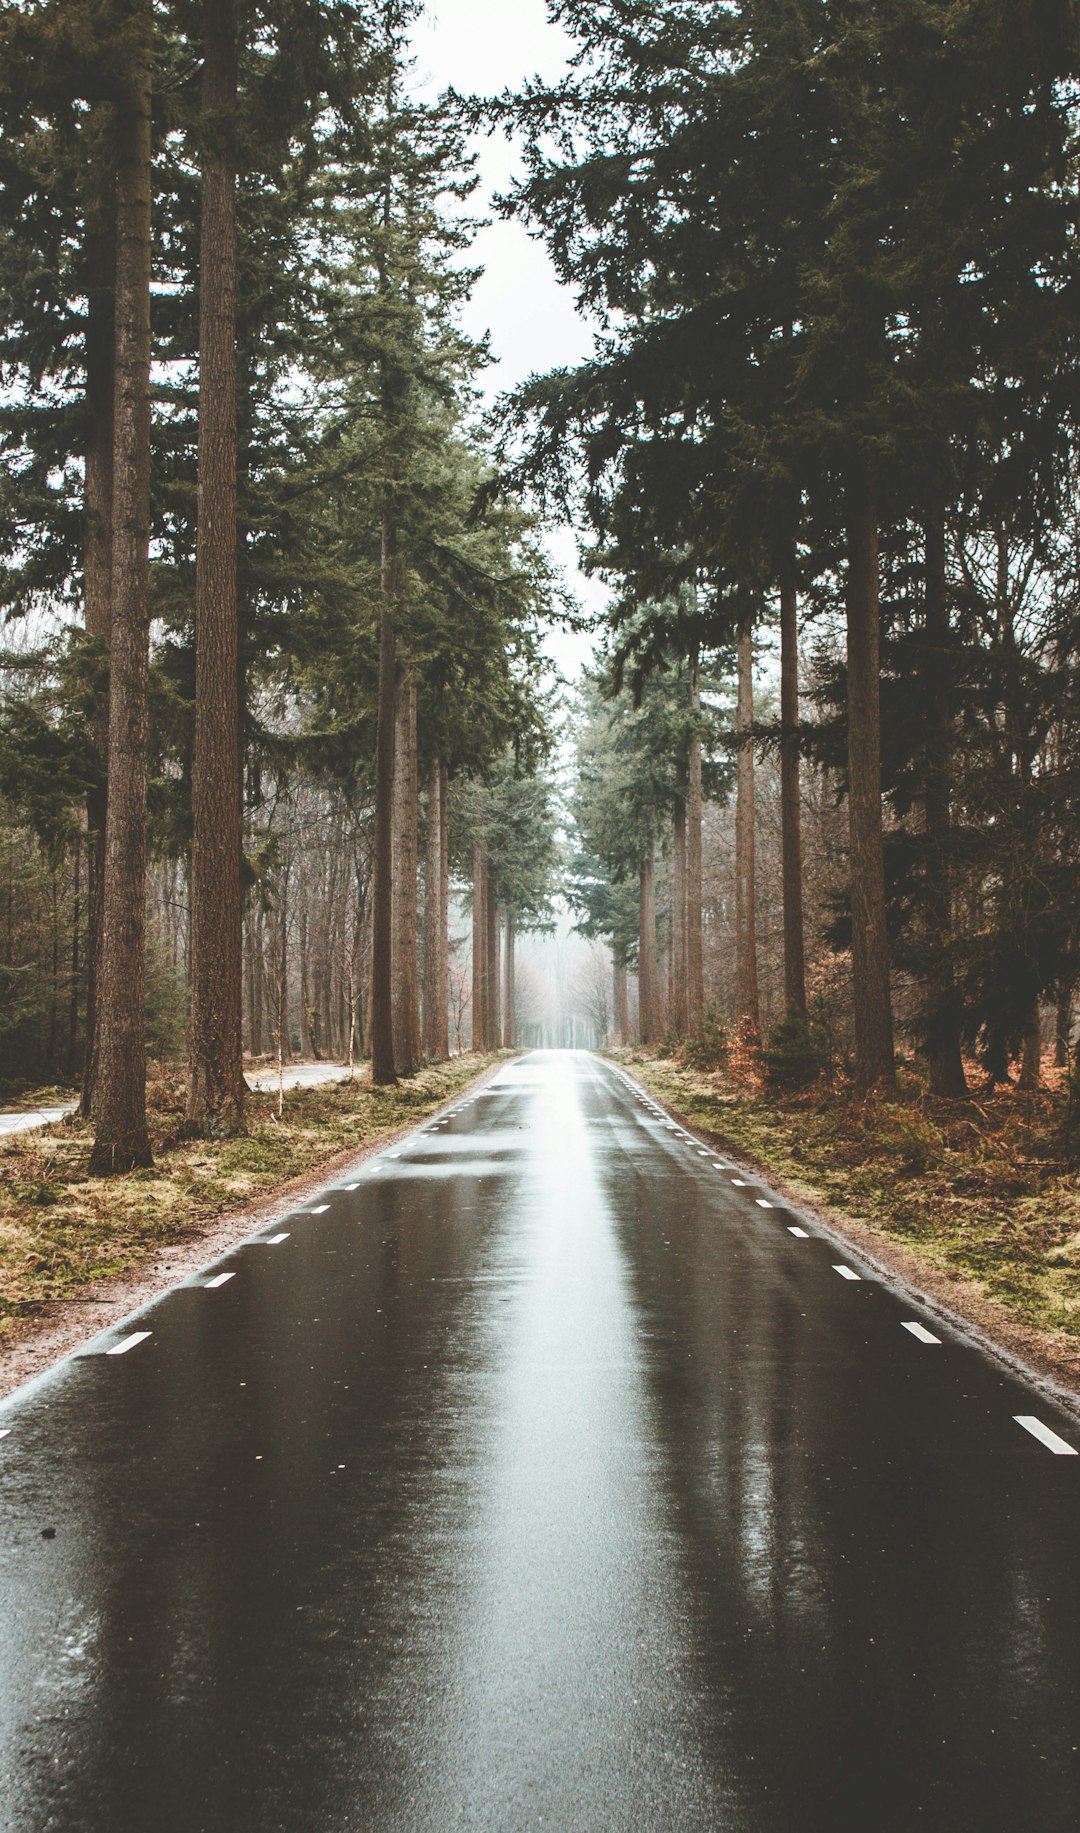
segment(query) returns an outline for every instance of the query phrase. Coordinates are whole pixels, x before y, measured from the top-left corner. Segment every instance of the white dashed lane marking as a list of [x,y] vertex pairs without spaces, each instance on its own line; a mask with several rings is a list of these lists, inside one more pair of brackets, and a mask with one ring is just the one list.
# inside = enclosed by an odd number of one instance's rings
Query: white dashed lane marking
[[264,1238],[266,1245],[277,1245],[290,1238],[288,1230],[272,1237]]
[[233,1271],[227,1271],[221,1273],[205,1282],[207,1289],[220,1287],[236,1276]]
[[325,1213],[330,1208],[330,1204],[323,1204],[311,1208],[307,1213],[314,1215]]
[[[1080,1452],[1035,1416],[1015,1415],[1014,1420],[1056,1456],[1078,1456]],[[941,1346],[942,1340],[916,1320],[901,1320],[902,1327],[925,1346]],[[653,1118],[660,1122],[664,1129],[677,1135],[688,1144],[696,1146],[696,1140],[663,1115],[663,1111],[643,1103]],[[833,1263],[833,1270],[848,1282],[861,1282],[862,1276],[852,1268],[842,1263]],[[722,1161],[717,1161],[711,1152],[697,1146],[698,1157],[713,1158],[713,1168],[720,1172],[727,1172],[731,1168]],[[808,1231],[796,1225],[789,1225],[787,1232],[796,1239],[810,1239]],[[748,1188],[749,1180],[734,1176],[729,1180],[735,1188]],[[754,1200],[758,1206],[768,1209],[776,1207],[771,1200],[759,1197]]]
[[1056,1455],[1065,1456],[1078,1456],[1077,1449],[1069,1444],[1036,1417],[1016,1415],[1014,1417],[1017,1423],[1038,1440],[1049,1450]]
[[133,1333],[108,1349],[105,1353],[111,1356],[125,1354],[153,1334],[149,1331],[141,1331]]
[[902,1327],[924,1344],[931,1345],[940,1345],[941,1340],[920,1323],[912,1320],[902,1320]]
[[10,1435],[12,1428],[0,1428],[0,1440]]
[[357,1190],[360,1186],[358,1181],[341,1187],[344,1191],[351,1192]]

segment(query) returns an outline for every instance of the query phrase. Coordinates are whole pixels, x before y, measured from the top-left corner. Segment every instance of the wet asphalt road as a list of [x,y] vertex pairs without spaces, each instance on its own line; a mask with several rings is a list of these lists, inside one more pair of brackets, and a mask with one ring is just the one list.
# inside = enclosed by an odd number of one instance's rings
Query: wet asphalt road
[[71,1102],[59,1106],[22,1111],[0,1112],[0,1137],[40,1128],[61,1121],[75,1110],[75,1103]]
[[1016,1422],[1030,1417],[1061,1446],[1080,1446],[1077,1423],[881,1284],[835,1246],[690,1141],[611,1068],[583,1055],[538,1054],[504,1068],[496,1081],[0,1406],[0,1823],[5,1833],[327,1833],[628,1829],[843,1830],[1076,1829],[1080,1819],[1080,1463]]

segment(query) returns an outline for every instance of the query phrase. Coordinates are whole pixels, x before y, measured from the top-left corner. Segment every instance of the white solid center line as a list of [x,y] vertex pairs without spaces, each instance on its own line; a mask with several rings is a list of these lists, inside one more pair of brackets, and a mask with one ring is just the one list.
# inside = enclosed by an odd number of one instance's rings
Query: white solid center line
[[846,1265],[834,1263],[833,1270],[837,1272],[841,1277],[851,1281],[858,1281],[862,1278],[858,1273]]
[[1034,1416],[1026,1416],[1016,1415],[1014,1420],[1056,1455],[1073,1456],[1078,1455],[1077,1450]]
[[775,1206],[770,1200],[762,1198],[758,1198],[754,1200],[758,1206],[768,1209],[774,1208]]
[[930,1345],[940,1345],[941,1340],[932,1333],[919,1322],[911,1320],[902,1320],[902,1326],[921,1342]]
[[108,1355],[113,1356],[126,1353],[153,1334],[149,1331],[140,1331],[131,1334],[105,1352]]
[[289,1238],[289,1232],[287,1231],[265,1239],[265,1244],[270,1245],[277,1245]]
[[330,1208],[330,1204],[324,1204],[311,1208],[307,1213],[315,1215],[324,1213]]
[[234,1271],[225,1271],[210,1279],[205,1282],[207,1288],[214,1288],[222,1286],[235,1276]]
[[807,1231],[797,1226],[789,1226],[788,1231],[791,1235],[797,1238],[804,1239],[809,1238]]

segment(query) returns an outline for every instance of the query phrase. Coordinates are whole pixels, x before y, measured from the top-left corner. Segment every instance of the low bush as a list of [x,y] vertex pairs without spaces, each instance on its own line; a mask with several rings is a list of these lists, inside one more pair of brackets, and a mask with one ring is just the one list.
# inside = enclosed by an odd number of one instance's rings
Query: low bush
[[826,1026],[814,1018],[790,1010],[774,1027],[760,1050],[760,1067],[766,1086],[778,1092],[789,1092],[807,1088],[829,1076],[834,1068],[835,1052],[831,1036]]
[[728,1060],[731,1048],[731,1035],[721,1020],[715,1002],[710,1002],[704,1012],[701,1032],[685,1040],[682,1049],[683,1062],[692,1069],[708,1071],[724,1067]]

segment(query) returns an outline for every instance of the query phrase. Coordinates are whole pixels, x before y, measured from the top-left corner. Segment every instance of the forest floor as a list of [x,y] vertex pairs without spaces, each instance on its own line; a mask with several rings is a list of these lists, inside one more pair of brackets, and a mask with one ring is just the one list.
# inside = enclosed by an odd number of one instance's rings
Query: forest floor
[[292,1207],[306,1188],[319,1186],[340,1165],[357,1160],[444,1105],[499,1060],[469,1053],[432,1067],[393,1088],[371,1088],[365,1068],[348,1080],[285,1091],[279,1119],[277,1089],[256,1089],[249,1098],[247,1135],[218,1142],[184,1140],[184,1084],[180,1076],[154,1076],[147,1091],[154,1167],[109,1179],[90,1178],[85,1171],[93,1129],[75,1119],[0,1140],[0,1393],[102,1326],[112,1309],[132,1307],[259,1227],[275,1204]]
[[19,1086],[16,1092],[11,1092],[7,1085],[0,1084],[0,1110],[11,1112],[30,1112],[45,1108],[57,1107],[79,1100],[79,1088],[64,1084],[58,1084],[28,1087]]
[[1020,1360],[1076,1400],[1080,1399],[1080,1114],[1070,1112],[1062,1086],[1027,1094],[1009,1087],[962,1102],[933,1099],[911,1069],[901,1068],[900,1099],[860,1099],[841,1087],[783,1096],[766,1091],[747,1064],[711,1071],[693,1068],[675,1056],[624,1049],[610,1054],[686,1123],[767,1176],[776,1188],[858,1246],[885,1270],[976,1329],[997,1349]]

